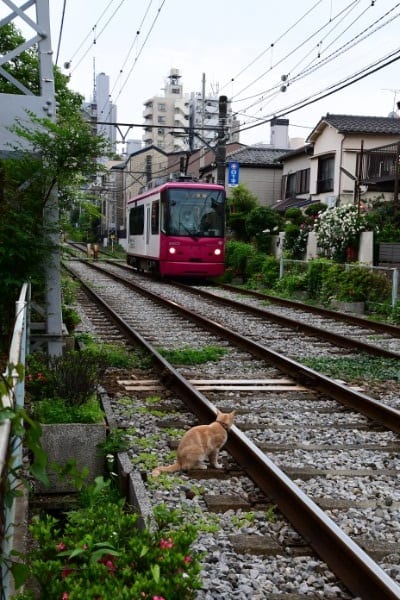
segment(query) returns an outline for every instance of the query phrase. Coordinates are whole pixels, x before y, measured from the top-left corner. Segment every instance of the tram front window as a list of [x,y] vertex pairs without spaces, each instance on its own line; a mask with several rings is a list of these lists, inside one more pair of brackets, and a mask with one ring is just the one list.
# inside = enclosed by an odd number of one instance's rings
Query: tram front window
[[220,237],[224,236],[224,207],[222,194],[219,192],[214,192],[190,190],[170,190],[168,206],[169,208],[167,233],[171,235],[201,237],[199,236]]

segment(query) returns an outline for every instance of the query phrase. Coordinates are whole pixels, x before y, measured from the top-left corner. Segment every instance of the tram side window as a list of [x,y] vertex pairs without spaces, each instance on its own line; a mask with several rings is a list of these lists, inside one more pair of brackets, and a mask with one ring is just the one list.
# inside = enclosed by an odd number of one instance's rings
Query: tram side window
[[129,229],[130,235],[143,235],[144,231],[144,205],[138,206],[133,207],[130,211],[129,218]]
[[151,232],[154,236],[155,235],[159,233],[159,201],[157,200],[152,203],[151,214]]

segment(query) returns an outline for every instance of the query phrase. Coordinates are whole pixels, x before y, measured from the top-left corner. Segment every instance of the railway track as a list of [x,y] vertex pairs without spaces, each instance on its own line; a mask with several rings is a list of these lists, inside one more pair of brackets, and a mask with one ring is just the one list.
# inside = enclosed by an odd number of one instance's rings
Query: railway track
[[[190,501],[198,510],[220,506],[219,522],[225,528],[229,514],[242,515],[247,533],[224,537],[218,563],[205,560],[205,574],[208,582],[231,576],[229,598],[274,598],[273,594],[297,592],[318,597],[400,598],[400,589],[391,576],[399,582],[397,542],[400,534],[397,528],[399,501],[397,461],[399,421],[398,411],[336,382],[331,382],[300,366],[291,358],[285,360],[275,351],[263,353],[260,342],[234,347],[231,333],[228,342],[221,339],[227,328],[214,323],[216,333],[208,333],[174,311],[156,306],[146,298],[79,262],[69,266],[89,281],[92,292],[95,288],[140,334],[139,338],[147,344],[176,350],[189,343],[199,348],[217,344],[228,352],[216,363],[201,367],[182,367],[166,374],[167,365],[159,354],[157,360],[164,373],[164,381],[145,383],[127,378],[120,380],[121,389],[113,400],[113,407],[125,428],[134,427],[131,456],[145,475],[150,465],[138,462],[140,440],[150,436],[156,462],[167,462],[169,435],[153,433],[174,426],[184,429],[197,422],[188,411],[188,406],[203,423],[214,419],[214,404],[222,410],[239,409],[239,415],[227,447],[240,468],[226,455],[224,473],[198,473],[195,485],[204,491]],[[171,490],[159,489],[150,478],[147,484],[156,501],[173,502]],[[193,473],[172,479],[181,498],[193,484]],[[275,523],[266,522],[264,510],[277,503],[280,515]],[[164,412],[161,418],[153,416],[147,399],[154,394],[158,396],[157,407]],[[310,553],[310,547],[328,563],[350,592]],[[299,577],[281,575],[281,584],[272,584],[281,568],[283,573],[294,569]],[[269,556],[236,559],[234,555],[247,557],[253,543],[252,552],[266,552]],[[204,589],[201,598],[225,597]],[[281,512],[288,517],[293,525],[283,524]],[[246,575],[238,576],[238,560]],[[132,401],[118,401],[126,393]],[[186,406],[175,395],[176,391],[185,399]],[[245,516],[254,512],[252,525]],[[314,576],[320,569],[324,574],[322,578]],[[296,531],[300,531],[306,540],[301,541]],[[230,502],[224,499],[229,489]],[[261,551],[261,540],[267,545]]]

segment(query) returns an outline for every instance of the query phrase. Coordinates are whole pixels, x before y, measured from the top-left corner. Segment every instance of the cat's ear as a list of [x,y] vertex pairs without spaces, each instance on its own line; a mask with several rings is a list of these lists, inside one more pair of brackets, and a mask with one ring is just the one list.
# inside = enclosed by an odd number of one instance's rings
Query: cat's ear
[[217,418],[223,413],[217,408],[216,411],[217,409]]
[[235,410],[233,410],[230,414],[232,418],[235,416],[237,411]]

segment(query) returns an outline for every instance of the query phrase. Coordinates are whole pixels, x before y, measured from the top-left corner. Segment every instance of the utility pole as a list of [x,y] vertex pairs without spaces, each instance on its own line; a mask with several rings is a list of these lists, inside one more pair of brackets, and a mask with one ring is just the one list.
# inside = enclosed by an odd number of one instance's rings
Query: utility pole
[[219,125],[217,141],[216,154],[217,178],[217,183],[221,185],[225,186],[226,164],[226,136],[225,132],[226,128],[227,108],[228,100],[226,96],[219,96]]
[[[18,120],[29,126],[27,122],[27,111],[31,112],[40,118],[45,118],[55,119],[56,107],[50,30],[49,7],[49,0],[31,0],[18,8],[13,2],[8,0],[3,3],[8,5],[11,9],[8,15],[0,20],[0,27],[18,18],[23,20],[30,29],[32,37],[18,47],[4,55],[0,56],[0,67],[24,52],[31,47],[38,45],[38,53],[40,84],[40,93],[36,96],[20,81],[2,69],[1,74],[21,93],[11,94],[0,94],[0,156],[19,160],[14,151],[10,151],[10,147],[21,145],[21,140],[12,133],[9,128]],[[44,219],[50,230],[55,232],[50,235],[54,250],[49,258],[46,268],[46,306],[44,311],[46,322],[46,330],[43,338],[47,344],[49,355],[61,355],[63,346],[62,333],[60,256],[58,227],[59,223],[59,212],[57,192],[54,188],[47,202],[44,214]],[[36,23],[28,11],[33,4],[36,8]],[[24,150],[29,151],[29,146],[25,146]]]

